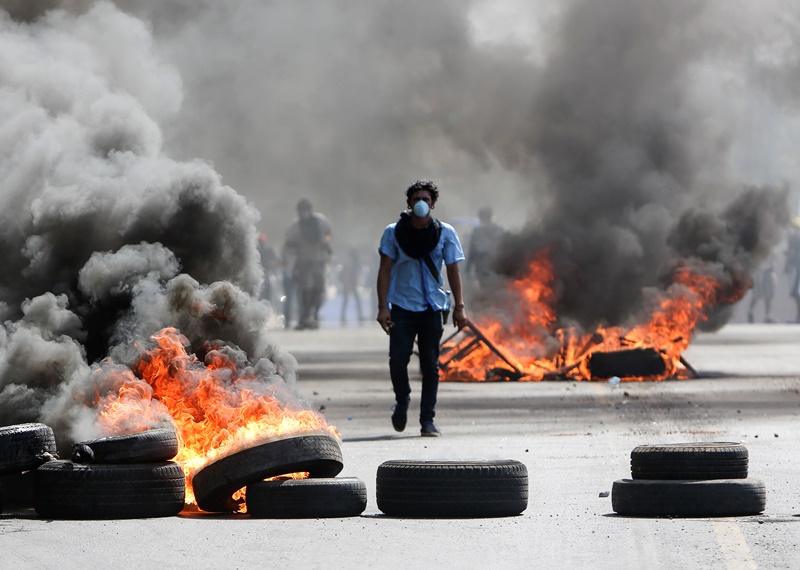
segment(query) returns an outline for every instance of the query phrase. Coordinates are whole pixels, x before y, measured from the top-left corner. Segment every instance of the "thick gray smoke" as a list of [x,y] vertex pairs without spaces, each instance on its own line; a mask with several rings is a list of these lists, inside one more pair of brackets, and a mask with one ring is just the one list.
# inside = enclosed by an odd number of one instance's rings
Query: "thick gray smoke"
[[[0,281],[0,417],[1,423],[37,419],[86,432],[91,422],[68,395],[104,373],[99,363],[109,356],[128,366],[139,352],[133,343],[166,326],[176,326],[195,344],[218,338],[240,347],[256,365],[292,381],[294,360],[272,344],[264,329],[271,309],[252,298],[263,280],[255,243],[261,230],[278,246],[300,196],[307,196],[334,221],[337,248],[374,234],[373,254],[380,231],[404,206],[404,187],[419,177],[434,178],[443,192],[436,211],[444,220],[493,204],[499,222],[517,227],[496,265],[505,275],[517,275],[539,247],[551,247],[558,270],[558,312],[566,321],[620,323],[641,309],[646,291],[660,288],[682,262],[725,277],[734,289],[779,240],[787,217],[784,192],[771,189],[800,179],[796,166],[784,170],[773,149],[784,139],[774,126],[792,124],[780,106],[796,78],[796,13],[776,22],[770,15],[779,3],[624,0],[521,1],[455,0],[350,2],[337,0],[215,2],[211,0],[0,0],[0,243],[5,268]],[[521,17],[497,25],[487,15],[498,5]],[[505,26],[526,20],[530,36],[504,37]],[[745,102],[759,111],[757,122],[741,119]],[[755,78],[771,78],[763,89]]]
[[528,120],[531,125],[530,151],[539,158],[546,180],[547,207],[540,220],[509,240],[497,266],[506,275],[522,274],[532,253],[541,247],[550,247],[556,268],[559,317],[586,325],[621,324],[640,312],[648,288],[666,285],[673,267],[690,262],[699,271],[713,275],[729,288],[745,287],[751,273],[781,240],[788,221],[787,192],[769,188],[745,189],[727,166],[735,132],[725,121],[727,109],[696,88],[720,66],[738,64],[725,38],[714,32],[721,17],[712,4],[685,0],[674,2],[639,2],[635,0],[577,1],[567,10],[546,67],[540,72]]
[[265,330],[273,311],[254,296],[263,280],[257,246],[259,212],[241,195],[221,182],[220,176],[207,162],[171,160],[163,149],[159,121],[166,121],[178,111],[183,96],[180,76],[158,54],[145,23],[102,1],[84,12],[47,11],[33,14],[34,3],[26,3],[22,25],[0,10],[0,144],[0,243],[4,270],[0,276],[0,316],[5,323],[0,339],[0,424],[45,420],[66,440],[93,435],[92,412],[74,397],[102,377],[103,359],[111,355],[118,364],[131,366],[142,350],[133,344],[168,326],[178,327],[198,351],[205,342],[219,339],[239,347],[257,368],[271,371],[264,380],[272,384],[276,372],[292,383],[297,362],[271,342]]
[[[538,245],[556,245],[563,291],[558,308],[561,316],[590,325],[600,321],[618,323],[640,310],[643,289],[658,285],[678,257],[666,240],[683,215],[696,207],[719,215],[745,186],[770,187],[800,178],[796,169],[777,172],[779,152],[764,151],[779,146],[775,125],[786,118],[765,102],[782,91],[769,87],[796,75],[794,15],[774,1],[756,7],[742,0],[724,6],[690,0],[671,2],[616,0],[556,2],[500,2],[511,12],[535,22],[529,42],[477,41],[480,15],[490,11],[491,2],[451,0],[401,3],[380,0],[355,8],[345,1],[239,2],[233,8],[213,2],[117,0],[118,5],[153,22],[155,33],[189,86],[181,119],[168,135],[187,156],[209,157],[263,212],[262,228],[278,246],[298,196],[312,196],[316,206],[333,219],[338,246],[361,241],[364,234],[377,235],[402,205],[402,189],[412,180],[423,175],[442,183],[442,199],[436,213],[443,217],[471,215],[488,202],[506,226],[530,222],[508,246],[499,267],[515,275]],[[774,226],[785,224],[785,218],[769,197],[757,204],[778,214]],[[741,249],[745,273],[764,258]],[[483,36],[503,38],[497,30],[484,30]],[[782,235],[765,237],[774,248]],[[755,129],[750,115],[757,112],[759,123]],[[779,9],[785,18],[770,18]]]
[[186,102],[176,121],[164,131],[182,157],[209,157],[229,182],[256,203],[264,216],[260,227],[278,247],[300,197],[309,196],[317,208],[333,220],[336,252],[364,242],[363,235],[375,235],[368,254],[375,257],[379,233],[405,206],[404,189],[417,178],[431,178],[438,182],[443,196],[437,210],[444,218],[474,214],[488,201],[514,215],[514,223],[524,222],[526,208],[535,201],[529,192],[532,157],[525,144],[525,124],[519,120],[529,105],[537,73],[524,48],[477,46],[472,39],[470,12],[480,2],[457,0],[401,3],[381,0],[356,5],[345,0],[305,0],[300,2],[245,0],[231,4],[208,1],[115,0],[119,6],[151,21],[159,43],[179,69],[186,86]]

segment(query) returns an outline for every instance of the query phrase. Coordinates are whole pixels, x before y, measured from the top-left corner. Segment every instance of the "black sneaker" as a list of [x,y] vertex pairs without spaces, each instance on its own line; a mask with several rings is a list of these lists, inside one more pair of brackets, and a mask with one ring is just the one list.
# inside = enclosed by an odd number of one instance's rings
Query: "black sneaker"
[[397,432],[403,432],[407,423],[407,413],[409,402],[408,400],[404,403],[397,402],[393,408],[393,413],[391,417],[392,425]]
[[437,437],[441,436],[441,432],[439,428],[435,425],[433,421],[426,421],[421,423],[421,435],[425,437]]

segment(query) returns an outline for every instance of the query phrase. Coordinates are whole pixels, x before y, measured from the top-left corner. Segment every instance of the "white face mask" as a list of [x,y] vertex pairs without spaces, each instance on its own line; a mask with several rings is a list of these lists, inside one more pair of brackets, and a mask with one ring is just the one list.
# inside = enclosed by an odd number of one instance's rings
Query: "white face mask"
[[428,216],[430,209],[429,205],[424,200],[418,200],[413,207],[413,211],[416,216],[420,218],[424,218]]

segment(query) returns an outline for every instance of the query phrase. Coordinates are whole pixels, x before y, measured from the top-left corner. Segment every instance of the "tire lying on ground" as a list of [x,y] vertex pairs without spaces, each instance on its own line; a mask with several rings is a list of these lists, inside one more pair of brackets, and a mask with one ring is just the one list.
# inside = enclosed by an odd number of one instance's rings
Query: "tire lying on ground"
[[34,472],[35,511],[43,517],[57,519],[94,519],[163,517],[176,515],[184,508],[185,494],[185,475],[179,464],[172,462],[137,464],[79,464],[61,460],[43,464]]
[[701,442],[699,443],[681,443],[637,446],[631,453],[631,471],[633,479],[682,480],[725,479],[748,478],[748,452],[745,446],[736,443],[724,442]]
[[137,433],[108,437],[80,442],[73,445],[72,450],[72,460],[77,463],[101,463],[114,464],[163,462],[174,458],[178,452],[178,441],[176,432],[168,429],[154,429]]
[[315,479],[295,479],[257,482],[247,486],[246,491],[247,513],[254,517],[271,518],[325,518],[358,516],[366,509],[367,493],[364,482],[356,478],[317,478]]
[[674,469],[666,467],[653,467],[641,468],[632,466],[632,479],[665,480],[702,480],[725,479],[743,479],[748,477],[748,470],[747,466],[729,466],[702,465],[689,468]]
[[308,472],[310,477],[317,478],[335,477],[343,468],[343,461],[339,443],[335,438],[327,434],[309,434],[271,440],[223,457],[206,465],[194,475],[192,482],[195,496],[199,509],[211,512],[237,512],[242,501],[231,496],[238,490],[250,484],[269,478],[292,473]]
[[57,453],[54,433],[50,427],[41,423],[28,423],[9,426],[0,428],[0,475],[21,472],[36,468],[40,465],[57,457]]
[[528,492],[528,476],[526,466],[518,461],[510,460],[484,461],[415,461],[393,460],[382,463],[377,469],[376,494],[378,508],[387,515],[409,517],[497,517],[518,515],[527,508]]
[[695,481],[642,480],[623,479],[614,482],[612,489],[612,509],[620,515],[650,517],[710,517],[755,515],[764,511],[766,504],[766,491],[762,481],[755,479],[740,479]]
[[18,473],[0,475],[0,486],[3,506],[5,513],[28,509],[33,509],[34,505],[34,486],[33,482],[35,470],[31,470]]

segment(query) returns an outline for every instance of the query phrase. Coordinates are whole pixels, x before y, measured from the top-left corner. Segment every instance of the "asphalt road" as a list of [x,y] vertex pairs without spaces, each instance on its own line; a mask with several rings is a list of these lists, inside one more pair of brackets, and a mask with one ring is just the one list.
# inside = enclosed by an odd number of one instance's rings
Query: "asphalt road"
[[[402,435],[393,432],[389,419],[392,398],[386,360],[387,338],[375,323],[359,328],[275,332],[277,338],[300,362],[299,392],[341,431],[345,467],[340,476],[362,478],[368,487],[369,501],[361,517],[311,520],[265,520],[236,515],[213,515],[187,511],[173,518],[76,522],[41,520],[29,509],[0,516],[0,568],[134,568],[171,567],[218,568],[281,567],[324,568],[487,568],[508,567],[563,568],[800,568],[800,325],[732,325],[717,333],[700,335],[684,356],[704,376],[696,380],[613,384],[588,382],[441,384],[437,420],[443,432],[442,438],[421,438],[413,421]],[[765,481],[768,505],[763,515],[727,518],[658,519],[619,517],[612,512],[610,493],[614,480],[630,477],[629,454],[636,445],[693,441],[741,441],[750,452],[750,476]],[[528,510],[518,517],[486,519],[405,519],[382,516],[374,500],[376,466],[388,459],[515,459],[527,464],[530,492]],[[418,409],[419,383],[413,384],[412,413]]]

